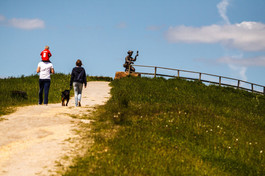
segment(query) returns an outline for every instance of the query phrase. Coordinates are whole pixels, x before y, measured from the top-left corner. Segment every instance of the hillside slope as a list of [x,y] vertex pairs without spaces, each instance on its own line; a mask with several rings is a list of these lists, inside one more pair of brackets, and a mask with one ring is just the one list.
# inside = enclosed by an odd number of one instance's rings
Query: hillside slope
[[95,144],[88,151],[85,157],[78,158],[76,164],[72,166],[66,175],[191,175],[265,175],[265,160],[264,156],[265,136],[265,95],[257,95],[234,89],[215,86],[206,86],[199,82],[191,82],[179,79],[172,79],[168,80],[161,78],[152,79],[146,78],[125,78],[112,82],[111,98],[103,108],[96,115],[97,122],[94,126],[93,133]]

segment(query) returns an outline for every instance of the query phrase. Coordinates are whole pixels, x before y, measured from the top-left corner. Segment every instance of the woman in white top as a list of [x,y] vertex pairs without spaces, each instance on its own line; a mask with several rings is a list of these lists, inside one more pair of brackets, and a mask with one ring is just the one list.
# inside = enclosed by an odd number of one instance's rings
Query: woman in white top
[[43,61],[39,63],[37,69],[37,73],[41,73],[39,75],[39,104],[41,105],[43,102],[43,89],[44,91],[44,104],[47,105],[48,105],[48,97],[50,85],[50,75],[51,73],[54,74],[54,70],[53,65],[51,62],[43,62]]

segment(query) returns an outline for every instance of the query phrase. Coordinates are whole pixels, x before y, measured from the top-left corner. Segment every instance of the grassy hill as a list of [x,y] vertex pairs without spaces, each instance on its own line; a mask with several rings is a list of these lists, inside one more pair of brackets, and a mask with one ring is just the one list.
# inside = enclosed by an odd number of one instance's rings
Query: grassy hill
[[[111,99],[91,116],[83,117],[96,120],[93,124],[85,124],[82,133],[84,142],[93,138],[95,143],[87,145],[87,153],[82,157],[76,158],[74,165],[69,168],[65,175],[195,175],[265,175],[265,160],[264,156],[265,138],[265,96],[234,89],[215,86],[206,86],[199,82],[192,82],[179,79],[163,79],[135,78],[130,78],[112,81]],[[38,100],[38,75],[27,77],[0,79],[0,115],[10,113],[18,106],[37,104]],[[49,100],[50,103],[60,102],[60,92],[69,87],[70,75],[54,74],[52,78]],[[27,92],[28,98],[11,97],[11,90],[19,90]],[[111,78],[97,77],[88,77],[88,80],[111,80]]]
[[191,82],[179,79],[163,79],[135,78],[131,77],[113,81],[111,84],[112,88],[111,92],[112,96],[105,106],[98,109],[93,117],[86,117],[95,119],[95,124],[88,126],[93,129],[84,134],[84,140],[92,137],[95,141],[93,145],[88,147],[86,155],[78,158],[65,175],[164,175],[265,175],[265,96],[234,89],[215,86],[206,86],[199,82]]

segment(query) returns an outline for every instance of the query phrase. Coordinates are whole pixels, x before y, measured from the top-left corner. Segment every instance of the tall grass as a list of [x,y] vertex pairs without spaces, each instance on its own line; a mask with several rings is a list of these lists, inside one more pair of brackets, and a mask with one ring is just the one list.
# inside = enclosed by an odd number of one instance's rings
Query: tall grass
[[265,160],[264,156],[265,138],[265,97],[234,89],[214,86],[206,86],[199,82],[191,82],[179,79],[166,80],[161,78],[152,79],[146,78],[126,78],[119,80],[115,80],[111,83],[112,87],[111,93],[113,97],[98,112],[95,117],[97,121],[94,125],[93,131],[86,135],[94,137],[95,142],[93,146],[89,147],[86,156],[76,159],[76,164],[71,167],[65,175],[265,175]]
[[[10,113],[14,111],[15,107],[20,106],[27,105],[38,104],[39,81],[39,76],[37,75],[33,75],[29,76],[23,76],[16,78],[12,78],[0,79],[0,116],[6,114]],[[65,75],[67,74],[58,73],[58,74],[51,75],[51,84],[49,94],[49,103],[57,103],[61,101],[61,92],[70,87],[70,74]],[[98,77],[94,76],[92,77],[87,77],[88,82],[89,81],[96,81],[105,80],[110,81],[113,79],[109,77]],[[22,91],[27,93],[27,98],[17,97],[12,96],[12,91]]]
[[[26,105],[38,104],[39,79],[38,75],[34,75],[30,76],[24,76],[16,78],[12,78],[0,79],[0,115],[6,114],[12,112],[14,109],[14,107]],[[53,74],[55,75],[51,75],[51,84],[49,94],[49,103],[53,103],[60,102],[61,91],[62,91],[68,88],[69,90],[70,75],[60,74]],[[27,93],[27,98],[17,97],[12,96],[12,91],[22,91]]]

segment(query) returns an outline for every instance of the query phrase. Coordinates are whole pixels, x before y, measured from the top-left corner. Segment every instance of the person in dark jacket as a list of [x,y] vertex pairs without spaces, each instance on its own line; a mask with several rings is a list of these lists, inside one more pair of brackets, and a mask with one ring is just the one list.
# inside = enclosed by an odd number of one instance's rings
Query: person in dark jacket
[[76,62],[76,67],[73,68],[71,75],[70,85],[70,89],[72,89],[72,87],[74,87],[75,101],[75,105],[77,106],[81,106],[81,100],[83,84],[85,89],[87,85],[86,74],[85,70],[82,66],[82,61],[78,59]]

